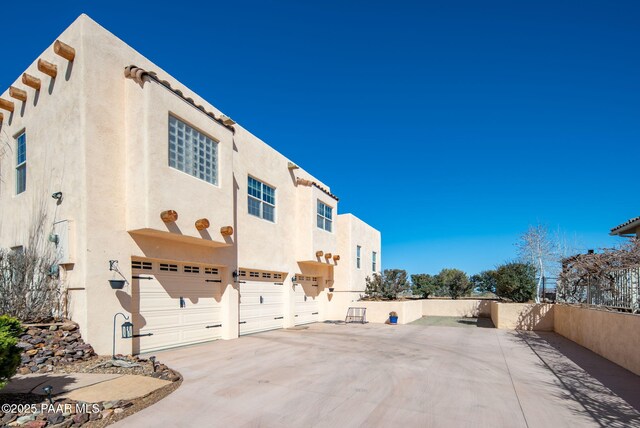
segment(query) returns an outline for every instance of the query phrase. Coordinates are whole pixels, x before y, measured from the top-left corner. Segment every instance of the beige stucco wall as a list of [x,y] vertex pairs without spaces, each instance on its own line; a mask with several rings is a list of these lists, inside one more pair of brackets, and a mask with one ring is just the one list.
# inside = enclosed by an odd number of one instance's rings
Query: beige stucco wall
[[420,300],[422,303],[423,316],[444,316],[467,317],[491,317],[491,300],[475,299],[426,299]]
[[[338,215],[337,226],[341,232],[338,238],[338,252],[341,257],[340,263],[335,272],[336,280],[335,284],[336,290],[365,293],[366,278],[374,273],[372,267],[372,252],[377,252],[377,264],[376,269],[378,273],[382,270],[381,247],[381,233],[351,213]],[[357,245],[361,246],[361,263],[360,268],[357,267],[356,258],[356,249]]]
[[495,301],[491,303],[491,319],[496,328],[518,330],[528,330],[553,331],[554,327],[554,305],[550,304],[520,303],[500,303]]
[[368,322],[377,323],[383,323],[387,322],[391,311],[397,312],[398,316],[398,324],[406,324],[416,320],[422,317],[422,305],[420,301],[414,300],[408,300],[404,301],[361,301],[353,303],[352,306],[359,307],[363,307],[367,308],[366,317]]
[[623,313],[558,304],[555,308],[555,332],[581,345],[627,369],[640,376],[640,315]]
[[[289,171],[287,158],[237,124],[235,134],[157,83],[149,80],[142,85],[124,77],[124,68],[132,64],[151,71],[218,116],[219,110],[191,91],[174,78],[83,14],[58,38],[76,49],[76,58],[72,64],[54,54],[51,46],[39,57],[57,65],[59,74],[53,82],[36,69],[37,58],[26,71],[42,79],[43,88],[37,97],[17,79],[12,85],[28,90],[28,103],[16,102],[16,111],[10,118],[6,112],[1,134],[13,154],[15,134],[27,128],[27,192],[15,196],[15,158],[4,155],[0,160],[0,247],[24,245],[35,208],[44,205],[49,220],[73,220],[75,246],[74,263],[63,270],[63,281],[71,296],[71,317],[80,323],[83,336],[102,354],[111,353],[111,325],[113,313],[132,311],[132,303],[131,256],[220,265],[223,284],[211,286],[220,287],[223,305],[223,338],[232,339],[238,335],[238,286],[231,273],[239,267],[287,272],[285,327],[294,325],[292,274],[302,273],[323,278],[316,293],[320,299],[320,319],[327,319],[333,305],[327,289],[334,284],[337,270],[349,281],[347,257],[337,248],[341,234],[354,228],[340,228],[337,201],[318,188],[296,185],[297,178],[313,181],[325,188],[329,188],[302,168]],[[212,185],[168,167],[168,118],[170,113],[218,141],[218,185]],[[276,188],[276,221],[272,223],[247,214],[247,179],[250,175]],[[316,227],[316,202],[318,198],[334,208],[334,228],[331,233]],[[109,287],[109,260],[118,260],[120,270],[131,283],[118,293]],[[160,221],[159,212],[169,209],[179,212],[179,221],[168,225]],[[341,261],[314,260],[317,250],[341,255]],[[212,225],[204,232],[196,231],[194,221],[206,217]],[[374,230],[360,221],[354,231],[366,230],[366,242]],[[221,236],[220,227],[231,225],[235,232],[230,238]],[[49,195],[59,190],[65,194],[60,206]],[[117,348],[124,353],[130,342],[122,341]],[[344,289],[354,287],[340,282]],[[1,97],[9,99],[6,90]],[[376,230],[379,254],[379,234]]]

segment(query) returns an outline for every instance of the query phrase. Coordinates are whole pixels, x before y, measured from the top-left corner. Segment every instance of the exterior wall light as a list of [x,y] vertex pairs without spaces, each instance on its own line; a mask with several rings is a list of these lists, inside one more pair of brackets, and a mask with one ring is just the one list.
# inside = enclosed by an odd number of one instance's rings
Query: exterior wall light
[[115,354],[116,332],[116,319],[119,314],[125,319],[125,323],[123,323],[121,327],[122,339],[128,339],[133,337],[133,324],[129,321],[129,317],[119,312],[114,315],[113,322],[113,340],[112,357],[115,361]]
[[122,338],[124,339],[128,339],[133,337],[133,325],[131,322],[127,321],[121,325],[122,332]]

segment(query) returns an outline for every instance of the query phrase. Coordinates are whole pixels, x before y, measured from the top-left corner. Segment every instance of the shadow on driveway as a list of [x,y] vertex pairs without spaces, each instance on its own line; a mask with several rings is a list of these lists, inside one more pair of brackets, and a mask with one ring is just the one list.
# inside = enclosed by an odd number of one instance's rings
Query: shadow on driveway
[[555,397],[560,400],[573,399],[580,403],[595,421],[604,427],[621,427],[640,426],[640,377],[585,348],[555,333],[549,332],[539,332],[519,331],[515,335],[527,344],[540,359],[542,364],[556,376],[568,393]]

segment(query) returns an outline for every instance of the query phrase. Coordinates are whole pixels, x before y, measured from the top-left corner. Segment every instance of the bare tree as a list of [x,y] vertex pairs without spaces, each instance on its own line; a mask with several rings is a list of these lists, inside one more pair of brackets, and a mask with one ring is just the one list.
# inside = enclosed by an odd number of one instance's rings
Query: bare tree
[[42,200],[35,203],[33,215],[25,246],[19,251],[14,250],[0,249],[0,313],[9,315],[24,321],[42,321],[47,320],[62,312],[60,290],[56,272],[56,262],[55,246],[48,239],[51,226],[47,215],[45,202]]
[[521,237],[516,245],[518,249],[518,256],[522,262],[534,266],[537,278],[536,285],[536,294],[535,299],[536,303],[540,303],[540,290],[543,279],[553,267],[553,264],[558,262],[557,251],[557,247],[550,235],[547,227],[540,224],[533,226],[529,226],[528,230]]
[[[611,306],[617,306],[629,309],[633,312],[640,312],[640,288],[638,274],[640,266],[640,240],[635,238],[617,248],[601,249],[599,253],[592,253],[575,255],[564,259],[562,263],[563,267],[560,277],[559,296],[561,300],[571,303],[579,303],[583,302]],[[592,302],[588,299],[590,294]]]

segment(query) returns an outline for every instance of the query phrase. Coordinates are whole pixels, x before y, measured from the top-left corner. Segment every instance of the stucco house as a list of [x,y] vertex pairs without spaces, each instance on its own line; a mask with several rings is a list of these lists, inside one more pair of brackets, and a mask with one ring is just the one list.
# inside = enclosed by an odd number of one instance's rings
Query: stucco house
[[[133,340],[117,338],[116,353],[141,353],[319,321],[344,318],[347,306],[365,290],[364,278],[381,268],[381,233],[351,214],[339,214],[339,200],[329,187],[245,129],[87,16],[82,14],[0,97],[1,144],[7,149],[0,160],[0,247],[17,249],[28,244],[28,232],[42,211],[46,214],[46,226],[57,255],[59,283],[68,299],[68,316],[80,324],[83,336],[101,354],[111,353],[113,316],[120,311],[133,319]],[[113,290],[109,280],[126,279],[123,289]]]

